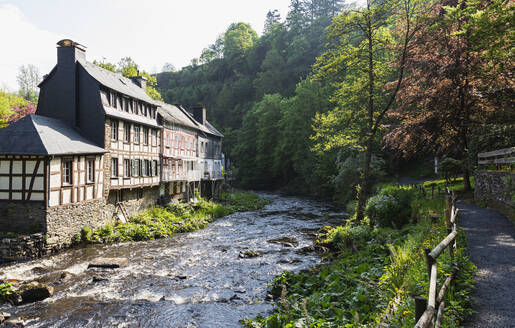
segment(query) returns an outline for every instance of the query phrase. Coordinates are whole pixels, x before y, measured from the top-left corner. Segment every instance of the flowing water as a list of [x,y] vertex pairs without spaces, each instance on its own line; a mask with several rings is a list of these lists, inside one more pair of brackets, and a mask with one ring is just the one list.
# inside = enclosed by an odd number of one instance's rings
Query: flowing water
[[[69,250],[47,258],[0,268],[0,279],[34,280],[55,285],[54,296],[40,302],[20,306],[2,305],[0,310],[22,319],[27,327],[240,327],[240,320],[269,312],[273,309],[273,303],[266,301],[268,281],[284,270],[297,271],[317,265],[321,260],[317,254],[302,252],[305,248],[312,245],[313,232],[325,225],[341,222],[344,214],[336,212],[327,204],[305,199],[263,194],[272,202],[260,211],[236,213],[215,221],[208,228],[191,233],[179,234],[171,238],[144,242],[109,245],[93,245],[83,248]],[[99,257],[125,257],[129,259],[128,265],[118,269],[87,269],[89,261]],[[299,244],[287,245],[268,242],[281,237],[294,237]],[[245,251],[259,251],[262,256],[251,258],[240,258]],[[63,272],[71,272],[72,278],[62,283],[55,283]]]

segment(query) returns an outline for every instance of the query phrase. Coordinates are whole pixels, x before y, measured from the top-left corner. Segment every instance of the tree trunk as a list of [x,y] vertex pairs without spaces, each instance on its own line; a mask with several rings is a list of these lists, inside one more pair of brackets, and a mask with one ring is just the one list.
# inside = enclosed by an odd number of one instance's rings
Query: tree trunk
[[[373,140],[371,136],[367,142],[367,147],[366,147],[364,163],[360,189],[358,195],[358,202],[356,214],[356,220],[361,221],[364,217],[366,202],[369,193],[370,177],[370,170],[372,151],[372,146]],[[373,222],[370,223],[373,225]]]
[[[370,17],[367,18],[368,37],[368,73],[369,77],[368,84],[368,95],[369,99],[368,108],[368,136],[365,154],[364,164],[361,183],[361,188],[358,195],[358,204],[356,214],[356,220],[361,221],[364,217],[365,207],[368,196],[368,192],[370,176],[370,168],[374,130],[373,114],[374,112],[374,79],[373,48],[372,23]],[[367,9],[370,10],[370,1],[367,1]]]
[[472,190],[470,180],[470,172],[468,168],[468,167],[465,166],[464,171],[464,191],[470,191]]

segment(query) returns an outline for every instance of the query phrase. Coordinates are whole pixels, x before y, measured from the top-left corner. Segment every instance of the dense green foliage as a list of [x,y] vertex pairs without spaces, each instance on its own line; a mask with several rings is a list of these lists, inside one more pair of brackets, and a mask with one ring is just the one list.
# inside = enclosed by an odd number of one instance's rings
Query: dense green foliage
[[[427,199],[420,196],[412,200],[416,205],[418,221],[407,225],[401,230],[377,227],[372,228],[349,220],[346,225],[332,228],[319,238],[319,242],[331,249],[332,260],[327,264],[299,273],[284,272],[270,283],[270,292],[277,301],[275,312],[267,318],[260,317],[244,322],[249,327],[377,327],[381,323],[395,327],[414,327],[414,305],[413,296],[420,295],[427,296],[429,282],[424,252],[424,248],[431,248],[437,245],[447,234],[442,215],[444,205],[443,198]],[[461,322],[470,314],[471,291],[475,267],[466,256],[464,236],[460,233],[457,241],[458,247],[455,258],[460,269],[446,298],[446,304],[452,304],[444,309],[444,319],[442,327],[459,327]],[[451,261],[446,251],[438,258],[439,268],[438,278],[440,287],[451,268]],[[428,217],[437,213],[440,217],[439,222],[432,222]]]
[[368,199],[365,213],[372,223],[377,222],[378,225],[382,227],[387,227],[400,228],[410,221],[412,213],[412,204],[415,194],[413,189],[405,187],[389,186],[380,190],[378,194]]
[[199,60],[177,72],[164,72],[157,75],[158,88],[166,101],[190,106],[201,102],[208,110],[208,119],[225,134],[224,149],[234,164],[242,185],[262,188],[287,187],[298,192],[328,195],[333,190],[330,176],[335,167],[336,152],[319,156],[311,151],[312,119],[316,112],[325,112],[332,106],[329,100],[330,86],[309,82],[309,76],[312,65],[325,48],[325,28],[330,24],[332,17],[344,8],[342,1],[334,0],[296,0],[291,3],[289,14],[282,23],[274,11],[268,14],[263,35],[258,37],[247,24],[241,23],[232,24],[214,43],[204,50]]
[[224,205],[209,201],[200,198],[199,202],[194,204],[182,203],[170,203],[165,207],[154,207],[138,214],[130,217],[129,222],[125,224],[108,224],[98,229],[94,230],[88,227],[84,227],[74,238],[74,243],[85,242],[102,242],[107,243],[127,241],[139,241],[170,237],[176,233],[195,231],[204,228],[213,221],[221,217],[228,215],[237,211],[249,211],[259,209],[269,203],[255,194],[244,192],[237,192],[235,193],[223,193],[220,197],[228,205]]
[[216,199],[230,205],[234,211],[240,212],[243,211],[249,211],[258,210],[262,208],[269,203],[269,201],[260,197],[256,194],[248,192],[243,192],[239,191],[237,192],[224,192],[219,194]]
[[24,108],[31,103],[27,100],[21,97],[14,93],[7,92],[0,90],[0,128],[4,127],[9,119],[11,115],[15,114],[17,108]]
[[189,66],[180,70],[157,73],[158,89],[167,102],[190,106],[201,102],[207,107],[209,120],[225,134],[224,149],[242,186],[257,188],[282,188],[292,192],[332,197],[345,205],[361,194],[359,209],[363,208],[371,186],[398,169],[399,158],[420,159],[431,155],[454,156],[463,161],[462,169],[468,174],[474,169],[476,152],[511,146],[515,129],[513,111],[509,112],[509,100],[513,98],[512,61],[508,60],[513,51],[511,38],[513,5],[505,0],[486,1],[478,0],[451,1],[447,0],[369,1],[361,8],[348,8],[340,1],[318,0],[292,0],[287,18],[282,21],[275,10],[267,14],[264,33],[258,37],[248,24],[234,23]]

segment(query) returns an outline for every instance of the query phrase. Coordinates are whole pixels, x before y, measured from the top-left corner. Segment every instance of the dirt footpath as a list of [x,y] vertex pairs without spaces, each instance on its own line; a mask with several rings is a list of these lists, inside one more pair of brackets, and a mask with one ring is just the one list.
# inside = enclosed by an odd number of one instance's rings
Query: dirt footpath
[[474,328],[494,328],[515,327],[515,230],[513,224],[505,217],[495,210],[485,209],[477,206],[458,202],[459,212],[459,223],[466,232],[471,261],[479,268],[476,277],[477,284],[473,294],[475,301],[474,309],[478,311],[465,322],[464,326]]

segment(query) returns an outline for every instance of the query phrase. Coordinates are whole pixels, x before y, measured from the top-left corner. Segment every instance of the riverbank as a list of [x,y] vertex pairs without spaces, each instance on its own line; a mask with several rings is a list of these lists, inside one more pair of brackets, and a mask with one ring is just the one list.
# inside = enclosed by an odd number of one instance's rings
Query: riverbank
[[193,204],[185,203],[170,203],[165,206],[157,206],[130,217],[128,223],[108,224],[94,231],[88,227],[84,227],[81,232],[74,237],[74,244],[87,243],[111,243],[118,242],[151,240],[170,237],[177,233],[190,232],[205,228],[210,223],[217,219],[236,212],[253,211],[261,209],[269,202],[253,193],[240,191],[221,193],[214,202],[198,197],[198,202]]
[[[378,326],[413,327],[415,323],[414,295],[426,297],[429,286],[424,249],[436,246],[448,233],[443,220],[445,204],[443,196],[436,195],[432,200],[429,185],[425,195],[413,189],[389,186],[370,199],[367,208],[368,218],[363,222],[348,221],[345,225],[327,228],[319,237],[318,243],[328,248],[327,263],[298,274],[285,272],[270,282],[270,294],[277,301],[273,315],[245,321],[246,327],[283,327],[287,326],[326,327],[371,327]],[[465,235],[459,230],[455,259],[460,269],[447,296],[450,303],[445,307],[443,327],[457,327],[472,312],[470,294],[473,284],[474,266],[467,257]],[[439,257],[439,286],[451,270],[451,260],[447,252]],[[370,228],[371,216],[378,225]]]
[[[168,238],[137,242],[105,243],[91,244],[66,250],[44,258],[3,266],[0,270],[0,281],[37,281],[55,288],[53,296],[46,300],[22,306],[0,305],[0,313],[6,312],[27,326],[55,326],[75,328],[87,326],[110,327],[114,326],[149,327],[169,327],[171,322],[193,327],[241,327],[240,320],[273,310],[273,305],[265,300],[267,296],[266,283],[285,270],[295,272],[308,269],[321,263],[319,254],[311,250],[315,233],[324,226],[337,224],[346,215],[329,204],[304,198],[292,197],[268,193],[258,194],[271,203],[258,211],[238,212],[216,220],[203,229],[187,233],[180,233]],[[98,259],[127,258],[127,263],[122,267],[114,269],[89,268],[90,264]],[[253,251],[260,253],[258,257],[242,257],[241,255]],[[291,242],[277,243],[286,237]]]

